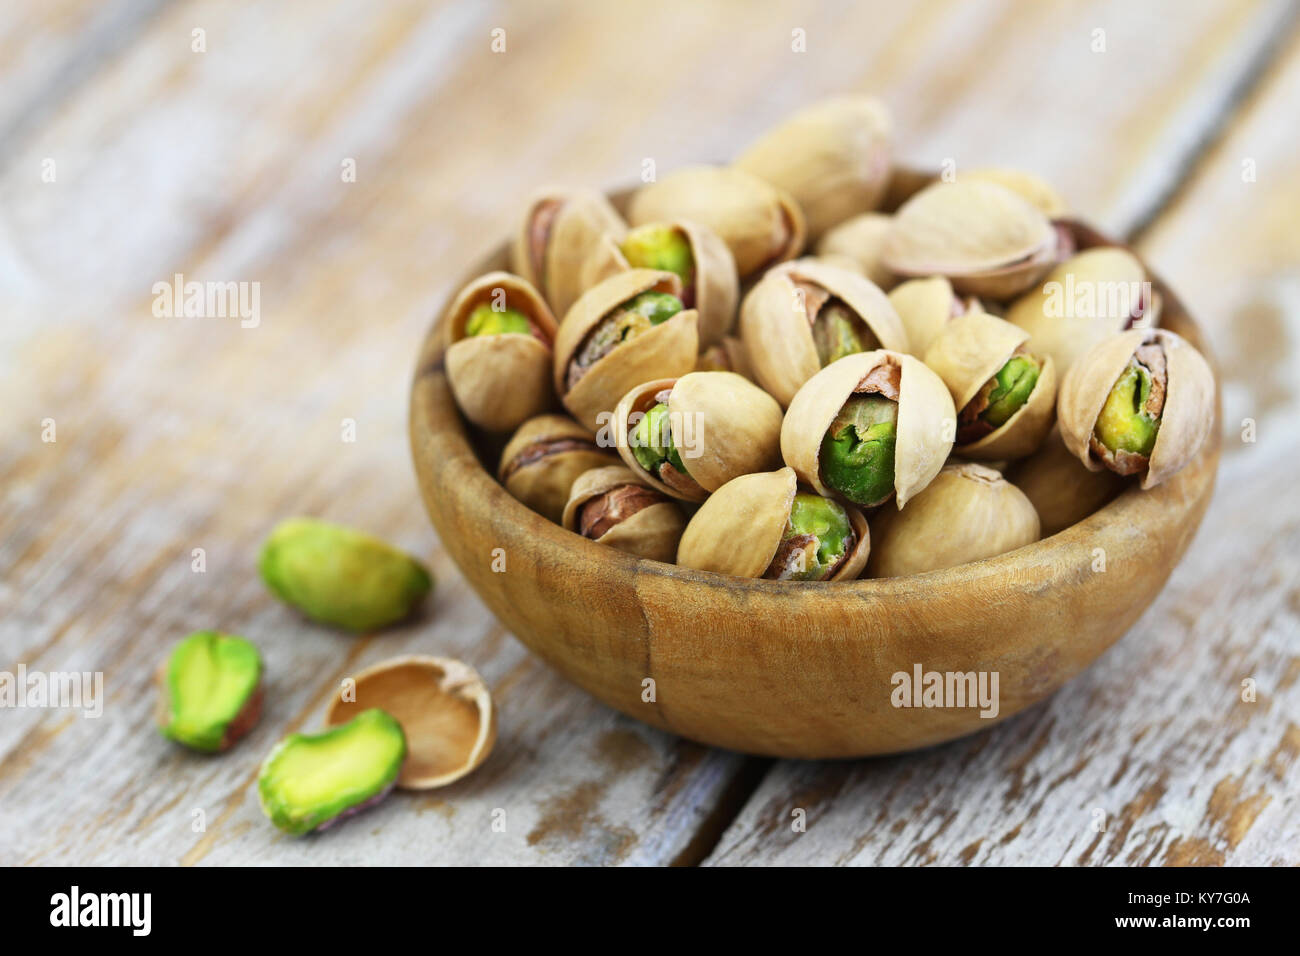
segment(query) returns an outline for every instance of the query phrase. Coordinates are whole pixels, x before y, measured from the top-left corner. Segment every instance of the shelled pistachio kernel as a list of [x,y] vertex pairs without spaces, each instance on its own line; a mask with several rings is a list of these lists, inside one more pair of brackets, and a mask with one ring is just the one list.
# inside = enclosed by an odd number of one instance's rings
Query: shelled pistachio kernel
[[984,386],[959,414],[957,442],[962,445],[972,443],[1000,428],[1028,401],[1038,381],[1042,368],[1042,361],[1035,356],[1017,354],[1012,356]]
[[488,303],[482,303],[475,307],[466,322],[465,333],[468,337],[499,334],[530,334],[532,330],[530,322],[522,312],[509,308],[498,310]]
[[820,364],[824,367],[848,355],[879,348],[879,342],[859,316],[839,300],[831,300],[817,313],[812,326],[812,333]]
[[1112,453],[1120,452],[1149,458],[1159,430],[1163,408],[1163,394],[1153,395],[1153,372],[1135,357],[1127,365],[1106,398],[1094,428],[1094,438]]
[[842,505],[815,493],[799,492],[793,498],[788,523],[779,546],[764,576],[770,579],[812,581],[826,580],[832,577],[853,549],[856,539],[848,514]]
[[672,272],[681,278],[683,289],[693,288],[695,264],[689,240],[681,230],[671,225],[648,224],[630,230],[620,245],[620,250],[632,268],[645,268]]
[[689,474],[672,439],[669,408],[665,402],[659,402],[648,410],[635,427],[632,446],[634,456],[639,464],[653,476],[658,477],[665,462],[684,475]]
[[567,380],[568,386],[571,390],[594,364],[618,346],[659,325],[681,312],[684,307],[681,299],[671,294],[650,290],[641,293],[616,308],[591,331],[570,362]]
[[160,674],[161,692],[156,721],[162,734],[172,740],[197,750],[211,752],[225,750],[254,727],[260,717],[262,696],[262,661],[256,646],[244,638],[208,630],[194,633],[177,643]]
[[822,441],[820,459],[823,479],[828,486],[859,505],[873,506],[887,500],[894,490],[895,449],[898,408],[897,402],[879,394],[861,394],[851,396],[836,416]]

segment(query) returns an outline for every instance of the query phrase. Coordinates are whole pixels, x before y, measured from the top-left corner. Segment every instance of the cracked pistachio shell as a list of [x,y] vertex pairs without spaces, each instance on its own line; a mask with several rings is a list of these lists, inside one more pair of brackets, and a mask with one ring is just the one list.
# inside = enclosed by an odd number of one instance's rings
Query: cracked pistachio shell
[[[667,224],[685,236],[690,247],[695,269],[692,306],[699,314],[699,339],[702,348],[716,344],[729,334],[735,321],[739,286],[735,262],[728,247],[711,228],[688,221],[678,221]],[[632,269],[620,248],[620,237],[606,236],[593,245],[583,269],[582,289],[588,289],[611,276]]]
[[1079,522],[1113,499],[1125,485],[1124,477],[1108,470],[1090,471],[1066,448],[1057,427],[1053,427],[1038,451],[1026,458],[1014,463],[1006,473],[1007,479],[1024,492],[1040,516],[1042,537],[1051,536]]
[[892,223],[892,217],[885,213],[869,212],[848,219],[823,234],[816,244],[815,251],[818,256],[841,256],[855,261],[865,276],[883,290],[890,290],[899,279],[884,265],[882,259],[883,243]]
[[[987,313],[975,312],[953,318],[935,339],[925,354],[924,361],[946,384],[959,413],[1023,345],[1028,337],[1024,330]],[[953,447],[953,454],[966,458],[988,460],[1013,459],[1028,455],[1038,448],[1052,424],[1056,398],[1056,379],[1052,358],[1046,356],[1030,397],[1010,418],[994,431],[974,442]]]
[[1100,342],[1127,328],[1150,328],[1159,323],[1160,297],[1153,291],[1147,304],[1143,292],[1149,279],[1140,261],[1126,250],[1116,247],[1100,247],[1086,250],[1055,266],[1040,285],[1015,301],[1007,312],[1007,320],[1025,329],[1030,335],[1028,349],[1035,354],[1052,356],[1059,375],[1064,376],[1079,357]]
[[1012,191],[994,183],[975,180],[933,183],[913,196],[897,211],[883,247],[884,266],[903,277],[946,276],[958,292],[996,299],[1010,298],[1031,287],[1053,264],[1057,251],[1058,233],[1046,216],[1036,207]]
[[695,371],[732,371],[753,382],[755,375],[743,343],[739,337],[728,335],[720,342],[702,350],[697,359]]
[[895,286],[888,294],[889,301],[899,316],[907,333],[911,354],[921,357],[944,327],[955,316],[971,312],[984,312],[983,305],[975,298],[960,299],[954,292],[951,283],[944,277],[931,277],[922,279],[912,279]]
[[802,259],[769,271],[751,290],[742,304],[739,329],[758,383],[784,406],[788,406],[801,386],[819,371],[821,367],[803,297],[796,294],[796,281],[819,286],[857,313],[884,349],[906,352],[909,344],[902,322],[883,292],[866,278],[853,272],[808,259]]
[[626,224],[604,195],[594,190],[580,189],[568,190],[549,187],[536,192],[527,204],[524,217],[515,235],[511,250],[511,268],[542,293],[555,315],[563,316],[582,293],[582,269],[594,244],[607,234],[620,238],[626,230]]
[[743,278],[774,263],[794,258],[803,248],[806,228],[802,211],[788,194],[756,176],[734,167],[693,166],[678,170],[638,190],[629,205],[629,221],[635,226],[657,222],[692,221],[709,228],[719,236],[731,251],[739,276]]
[[[685,500],[700,501],[735,477],[780,467],[780,436],[783,414],[781,407],[770,395],[740,375],[728,371],[693,372],[678,379],[663,379],[641,384],[628,392],[616,409],[614,434],[619,443],[619,453],[626,465],[662,493]],[[635,457],[628,437],[634,413],[643,414],[656,404],[655,396],[664,389],[671,389],[668,405],[670,428],[675,446],[690,477],[700,486],[700,493],[687,496],[646,472]]]
[[1195,457],[1214,423],[1216,386],[1212,370],[1198,351],[1178,335],[1164,329],[1135,329],[1110,337],[1081,357],[1064,377],[1058,400],[1058,416],[1061,436],[1067,448],[1090,470],[1100,470],[1105,466],[1090,453],[1089,440],[1108,395],[1139,346],[1159,342],[1165,355],[1167,384],[1158,433],[1140,487],[1150,489],[1168,480]]
[[611,449],[599,447],[593,434],[565,415],[548,414],[533,418],[521,425],[503,450],[498,470],[498,478],[510,494],[531,509],[559,525],[574,480],[583,473],[594,468],[616,464],[618,460]]
[[[468,284],[453,300],[443,318],[450,343],[445,354],[448,381],[459,408],[470,422],[488,431],[510,431],[554,404],[550,346],[558,329],[550,309],[534,287],[518,276],[499,271],[486,274]],[[522,313],[545,338],[545,343],[532,334],[512,333],[466,336],[466,325],[475,307],[503,301],[505,307]]]
[[650,378],[680,376],[694,369],[698,353],[698,312],[687,308],[664,322],[619,345],[592,365],[572,389],[564,390],[568,365],[588,334],[619,306],[644,292],[653,290],[681,297],[680,279],[673,273],[638,269],[615,274],[587,291],[574,304],[561,323],[554,347],[553,384],[565,407],[583,425],[594,433],[605,423],[601,417],[611,415],[619,400],[630,388]]
[[788,192],[805,214],[810,240],[851,216],[875,209],[882,202],[890,179],[892,122],[883,104],[871,97],[856,96],[832,98],[805,108],[773,128],[740,155],[735,165]]
[[1056,190],[1044,180],[1037,176],[1021,170],[1005,167],[984,167],[960,173],[958,178],[963,181],[980,181],[991,182],[1009,189],[1028,201],[1051,219],[1065,217],[1069,212],[1069,206]]
[[926,487],[942,467],[952,447],[956,414],[949,391],[940,378],[916,357],[885,349],[845,356],[820,371],[801,387],[789,406],[782,428],[781,444],[784,461],[794,469],[800,480],[824,495],[839,497],[822,482],[819,458],[822,440],[833,420],[865,376],[882,363],[895,364],[901,368],[895,448],[895,497],[898,508],[903,508],[911,497]]
[[932,482],[902,510],[881,509],[872,520],[873,547],[868,570],[869,577],[895,577],[947,568],[1009,552],[1039,540],[1040,520],[1028,498],[995,470],[976,463],[959,463],[945,466]]
[[[596,541],[637,557],[669,563],[673,563],[685,524],[683,513],[674,501],[666,497],[661,501],[648,506],[611,527]],[[644,477],[619,464],[595,469],[583,474],[575,481],[562,517],[562,526],[578,534],[578,512],[583,504],[623,485],[633,485],[658,490]]]
[[[788,521],[798,482],[793,468],[785,467],[773,472],[744,475],[731,480],[716,491],[704,502],[688,524],[677,552],[677,561],[681,566],[740,577],[759,578],[765,573],[778,549]],[[866,564],[870,549],[870,532],[862,512],[850,504],[843,504],[858,538],[854,550],[831,580],[849,580],[858,576]]]

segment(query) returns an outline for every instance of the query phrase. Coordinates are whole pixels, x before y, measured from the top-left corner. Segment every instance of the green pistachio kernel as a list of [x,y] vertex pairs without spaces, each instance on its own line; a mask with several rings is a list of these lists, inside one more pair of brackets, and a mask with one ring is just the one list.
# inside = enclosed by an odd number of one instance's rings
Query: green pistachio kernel
[[524,314],[514,309],[494,310],[491,305],[485,303],[477,306],[471,313],[466,325],[465,334],[470,337],[477,336],[513,333],[518,334],[530,334],[531,326]]
[[853,541],[854,533],[846,510],[839,503],[816,494],[802,492],[796,494],[791,508],[789,524],[783,537],[783,541],[810,536],[814,539],[805,550],[802,571],[795,571],[790,578],[797,580],[825,580],[843,560]]
[[824,367],[845,356],[870,350],[875,347],[874,339],[858,317],[847,307],[837,302],[828,303],[821,311],[811,327],[820,365]]
[[992,381],[992,388],[988,397],[988,405],[980,417],[995,429],[1006,423],[1028,400],[1037,382],[1041,368],[1038,360],[1030,356],[1017,355],[1013,357],[1001,368]]
[[896,429],[898,403],[877,394],[852,396],[836,416],[822,441],[820,456],[822,475],[826,484],[856,504],[867,507],[874,506],[886,500],[893,493]]
[[673,272],[681,279],[684,288],[689,288],[693,279],[694,261],[689,241],[681,231],[670,225],[649,224],[630,230],[619,248],[631,267]]
[[244,638],[212,631],[201,631],[190,635],[178,643],[169,657],[163,677],[163,700],[159,712],[159,729],[164,736],[194,749],[207,752],[224,750],[253,726],[259,714],[262,661],[257,648]]
[[669,421],[669,410],[666,404],[660,403],[648,410],[634,429],[633,454],[637,461],[648,472],[658,478],[662,466],[666,461],[683,474],[687,473],[681,458],[673,443]]
[[407,753],[407,742],[400,723],[383,710],[371,709],[363,711],[350,721],[318,734],[290,734],[273,749],[261,767],[258,779],[259,799],[264,812],[278,828],[294,836],[323,828],[382,799],[394,786]]
[[1152,389],[1151,372],[1137,361],[1130,361],[1109,393],[1094,428],[1095,437],[1112,452],[1126,452],[1149,457],[1153,449],[1162,417],[1149,415],[1145,408]]

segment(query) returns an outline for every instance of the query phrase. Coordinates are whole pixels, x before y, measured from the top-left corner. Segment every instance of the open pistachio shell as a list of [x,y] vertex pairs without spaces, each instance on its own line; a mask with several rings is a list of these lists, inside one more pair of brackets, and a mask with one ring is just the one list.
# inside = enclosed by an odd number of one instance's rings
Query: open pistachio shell
[[1215,383],[1213,373],[1201,354],[1177,334],[1163,329],[1134,329],[1106,339],[1080,358],[1064,377],[1057,402],[1061,436],[1068,449],[1092,471],[1105,467],[1089,446],[1101,412],[1113,387],[1140,346],[1158,344],[1164,354],[1166,381],[1159,427],[1140,485],[1146,490],[1163,483],[1189,463],[1200,449],[1215,420]]
[[742,340],[736,336],[728,335],[721,342],[703,349],[697,359],[695,371],[731,371],[753,381],[755,374]]
[[936,336],[952,318],[970,312],[984,312],[983,305],[975,298],[960,298],[954,293],[951,283],[944,277],[932,277],[921,279],[912,279],[895,286],[888,294],[889,301],[898,314],[907,334],[911,354],[922,357]]
[[952,448],[956,414],[949,391],[940,378],[919,360],[906,354],[885,349],[842,357],[810,378],[793,398],[784,420],[781,437],[782,454],[786,464],[794,469],[799,479],[827,497],[836,495],[822,480],[819,460],[822,440],[840,410],[869,373],[881,364],[894,364],[901,370],[895,445],[894,497],[900,509],[938,473]]
[[897,276],[884,266],[882,259],[883,244],[893,218],[887,214],[875,212],[867,212],[844,221],[823,234],[816,244],[815,251],[818,256],[843,256],[856,262],[865,276],[883,290],[889,290],[898,281]]
[[[666,224],[681,233],[689,244],[695,273],[692,287],[683,289],[684,302],[699,313],[699,334],[701,349],[721,342],[734,325],[738,298],[738,280],[735,262],[728,247],[711,228],[689,221],[678,221]],[[618,236],[605,236],[593,246],[583,269],[582,288],[588,289],[609,277],[632,268],[621,249]]]
[[812,298],[801,290],[807,285],[825,291],[829,300],[841,301],[860,318],[882,348],[907,352],[909,345],[904,327],[885,294],[868,279],[847,270],[805,259],[773,268],[751,290],[743,302],[739,329],[758,382],[784,406],[788,405],[799,388],[821,368],[809,312]]
[[[762,577],[772,562],[783,537],[797,489],[797,479],[793,469],[786,467],[773,472],[744,475],[733,479],[714,492],[691,519],[681,539],[676,562],[685,567],[748,578]],[[857,577],[866,563],[870,549],[870,533],[863,514],[851,505],[844,506],[857,537],[853,549],[831,580],[845,580]]]
[[685,520],[679,507],[650,484],[642,474],[637,474],[622,465],[614,465],[587,471],[575,481],[562,517],[562,524],[566,529],[580,533],[581,508],[595,499],[626,486],[635,486],[652,490],[660,499],[619,520],[593,540],[641,558],[673,563],[685,524]]
[[[450,304],[444,318],[449,344],[445,357],[448,380],[458,406],[469,421],[489,431],[508,431],[554,404],[554,393],[551,381],[551,345],[558,329],[554,317],[543,299],[533,286],[518,276],[499,271],[486,274],[467,285]],[[468,336],[465,328],[473,311],[481,305],[495,305],[524,314],[537,334],[509,333]]]
[[593,468],[616,464],[618,460],[612,449],[598,447],[595,436],[567,416],[550,413],[531,419],[520,426],[503,451],[498,470],[499,479],[510,494],[527,506],[555,523],[559,524],[574,480],[581,474]]
[[636,226],[657,222],[692,221],[708,227],[730,248],[740,278],[776,263],[795,257],[803,248],[806,228],[802,211],[788,194],[756,176],[734,167],[693,166],[678,170],[638,190],[632,198],[628,212],[630,222]]
[[619,345],[595,362],[572,389],[564,389],[569,363],[586,338],[610,313],[635,296],[651,290],[681,297],[680,279],[672,273],[638,269],[615,274],[582,294],[561,323],[554,350],[553,384],[567,410],[583,425],[595,433],[604,424],[623,395],[635,385],[649,378],[680,376],[694,369],[698,352],[698,312],[687,308],[664,322]]
[[1013,303],[1006,315],[1007,320],[1025,329],[1030,337],[1027,348],[1035,354],[1052,356],[1059,375],[1064,376],[1080,355],[1115,333],[1131,328],[1149,328],[1158,324],[1160,303],[1158,294],[1152,291],[1145,269],[1134,255],[1119,247],[1100,247],[1086,250],[1055,266],[1037,289],[1028,292]]
[[1125,486],[1125,478],[1108,470],[1092,471],[1084,467],[1076,456],[1066,448],[1057,428],[1053,427],[1038,450],[1030,456],[1012,464],[1006,472],[1007,479],[1024,492],[1040,516],[1042,537],[1051,536],[1087,517],[1114,498]]
[[902,510],[881,509],[872,520],[873,547],[868,569],[869,577],[895,577],[938,570],[1002,554],[1037,541],[1040,533],[1039,516],[1026,496],[994,470],[976,463],[947,464],[927,487]]
[[1025,171],[1006,167],[984,167],[958,173],[958,179],[965,181],[977,180],[995,183],[1016,193],[1028,201],[1050,218],[1056,219],[1068,214],[1069,206],[1054,188],[1044,180]]
[[556,316],[564,315],[583,290],[582,270],[593,245],[605,235],[620,237],[626,230],[626,224],[604,195],[594,190],[547,187],[535,193],[526,206],[526,212],[515,236],[511,251],[512,270],[540,290]]
[[[959,414],[1018,351],[1022,351],[1028,336],[1024,330],[987,313],[973,312],[952,319],[935,338],[924,356],[924,361],[947,385]],[[965,458],[991,460],[1019,458],[1032,453],[1041,443],[1052,424],[1056,397],[1056,378],[1051,358],[1047,355],[1029,397],[1002,425],[975,441],[955,446],[952,453]]]
[[401,726],[407,741],[407,755],[396,784],[400,789],[425,790],[440,788],[464,777],[481,765],[490,753],[496,740],[497,724],[491,693],[475,669],[455,659],[424,656],[405,656],[375,664],[355,675],[348,701],[339,693],[331,699],[325,719],[329,726],[344,724],[369,708],[379,708],[393,717]]
[[809,239],[814,239],[848,217],[877,208],[884,197],[890,177],[892,122],[884,105],[871,97],[836,97],[805,108],[768,132],[738,157],[735,165],[788,192],[806,215]]

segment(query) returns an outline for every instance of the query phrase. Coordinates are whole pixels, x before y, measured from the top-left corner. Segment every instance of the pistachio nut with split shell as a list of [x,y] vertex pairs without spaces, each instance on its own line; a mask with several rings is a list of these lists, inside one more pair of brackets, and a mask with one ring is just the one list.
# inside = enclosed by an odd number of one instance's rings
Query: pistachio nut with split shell
[[681,281],[683,306],[699,312],[699,337],[702,348],[717,344],[730,332],[735,320],[738,297],[738,279],[734,260],[725,243],[710,228],[688,221],[652,223],[633,228],[622,237],[605,236],[594,245],[583,270],[583,288],[589,288],[613,275],[635,268],[674,272]]
[[620,464],[587,471],[575,481],[562,518],[563,527],[585,537],[641,558],[672,563],[685,525],[683,514],[674,501],[656,489],[644,478]]
[[1108,470],[1092,471],[1084,467],[1063,443],[1058,427],[1053,427],[1037,452],[1014,463],[1005,472],[1007,478],[1029,498],[1040,518],[1042,537],[1051,536],[1081,521],[1115,498],[1126,484],[1124,477]]
[[1056,190],[1044,180],[1037,176],[1022,170],[1006,167],[983,167],[972,170],[959,172],[957,178],[962,181],[982,181],[995,183],[1016,193],[1039,209],[1048,217],[1056,219],[1066,216],[1070,211],[1069,206]]
[[895,497],[899,509],[926,486],[941,469],[952,447],[956,415],[950,392],[938,376],[915,357],[894,351],[880,350],[847,356],[821,370],[804,384],[791,403],[782,426],[781,445],[784,460],[802,480],[823,495],[836,495],[862,507],[875,507]]
[[1032,287],[1057,261],[1061,240],[1055,227],[1039,209],[1014,192],[989,181],[934,182],[907,200],[896,212],[882,252],[885,267],[902,277],[946,276],[958,292],[998,300],[1011,298]]
[[1003,460],[1023,457],[1038,449],[1053,422],[1057,384],[1052,358],[1033,355],[1024,350],[1028,335],[1021,328],[981,311],[953,318],[931,344],[923,360],[946,384],[958,410],[954,454],[968,459]]
[[555,395],[551,381],[552,344],[558,331],[554,317],[537,289],[518,276],[499,271],[486,274],[466,285],[450,304],[443,318],[449,344],[444,357],[448,381],[459,408],[470,422],[489,431],[508,431],[555,404]]
[[646,479],[651,486],[675,498],[698,502],[738,475],[770,470],[779,466],[782,409],[771,396],[741,376],[727,371],[689,373],[678,379],[661,379],[635,386],[621,400],[615,412],[613,429],[620,455],[628,467]]
[[969,313],[985,311],[978,298],[957,296],[948,280],[941,276],[919,279],[912,279],[895,286],[888,294],[889,301],[899,316],[906,331],[911,354],[922,357],[936,337],[952,318]]
[[856,262],[865,276],[883,290],[889,290],[897,281],[897,276],[883,265],[882,252],[885,238],[891,226],[892,217],[885,213],[869,212],[848,219],[824,233],[815,246],[817,256],[843,256]]
[[938,570],[999,555],[1038,541],[1041,529],[1038,516],[1028,498],[997,471],[977,463],[958,463],[945,466],[930,484],[900,511],[884,508],[872,518],[873,550],[867,573],[871,577],[895,577]]
[[498,478],[509,493],[528,507],[555,523],[559,524],[574,480],[583,473],[594,468],[619,464],[613,449],[599,447],[593,434],[565,415],[547,414],[531,419],[520,426],[503,450],[498,469]]
[[1035,354],[1051,356],[1057,367],[1058,375],[1064,376],[1080,355],[1116,333],[1132,328],[1150,328],[1158,324],[1161,301],[1140,261],[1131,253],[1119,247],[1098,247],[1083,251],[1054,267],[1040,286],[1015,301],[1007,312],[1007,320],[1025,329],[1030,335],[1029,347]]
[[678,547],[677,560],[681,566],[740,577],[782,580],[847,580],[857,577],[867,562],[870,549],[870,534],[866,520],[856,507],[799,489],[794,470],[787,467],[773,472],[752,474],[734,478],[711,495],[691,519]]
[[584,290],[582,271],[593,246],[607,234],[619,239],[626,230],[626,224],[604,195],[594,190],[547,187],[535,193],[527,204],[523,220],[515,236],[511,251],[512,270],[531,283],[542,293],[556,316],[563,316]]
[[853,272],[803,258],[770,270],[751,290],[741,306],[740,333],[758,382],[785,407],[804,383],[824,367],[846,355],[883,349],[906,352],[910,346],[902,323],[884,293],[869,280]]
[[1147,490],[1168,480],[1195,457],[1213,426],[1216,415],[1214,375],[1206,361],[1195,348],[1174,332],[1160,329],[1135,329],[1110,337],[1079,359],[1063,379],[1058,402],[1058,415],[1062,439],[1069,450],[1090,470],[1108,469],[1122,475],[1141,474],[1141,487]]
[[753,381],[755,376],[743,343],[739,337],[728,335],[720,342],[702,350],[696,361],[695,371],[728,371],[733,372]]
[[756,176],[734,167],[693,166],[680,169],[638,190],[631,199],[628,215],[633,226],[686,220],[700,224],[715,232],[730,249],[740,278],[780,262],[793,258],[802,250],[805,239],[805,223],[802,211],[788,194]]
[[680,279],[671,272],[637,269],[613,275],[584,293],[561,322],[554,351],[553,377],[555,388],[567,410],[590,431],[596,432],[627,390],[648,379],[684,375],[695,367],[698,351],[697,311],[682,307]]
[[802,109],[764,135],[740,155],[735,165],[788,192],[806,216],[809,239],[814,239],[851,216],[878,208],[884,196],[890,179],[892,122],[886,108],[877,99],[861,96],[831,98]]

